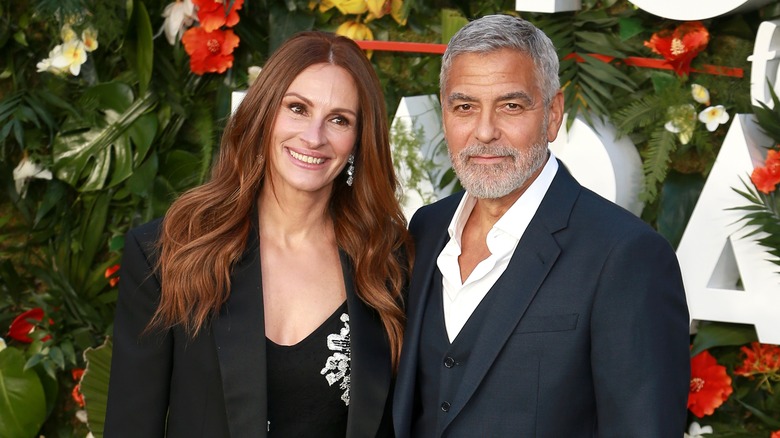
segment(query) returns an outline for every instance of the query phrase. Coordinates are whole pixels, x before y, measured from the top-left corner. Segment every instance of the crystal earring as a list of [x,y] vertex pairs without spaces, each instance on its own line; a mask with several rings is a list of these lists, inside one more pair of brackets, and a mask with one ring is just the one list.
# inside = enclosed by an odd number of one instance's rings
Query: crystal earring
[[355,169],[354,164],[354,155],[350,154],[348,158],[348,165],[349,163],[347,170],[347,180],[346,182],[348,186],[352,186],[354,181],[354,177],[353,177]]

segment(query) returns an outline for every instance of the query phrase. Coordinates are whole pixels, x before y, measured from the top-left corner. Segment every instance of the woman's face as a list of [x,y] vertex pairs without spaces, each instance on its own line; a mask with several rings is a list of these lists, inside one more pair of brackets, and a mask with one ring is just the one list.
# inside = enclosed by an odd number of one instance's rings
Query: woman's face
[[358,92],[354,80],[344,68],[324,63],[310,66],[297,76],[284,94],[273,129],[269,156],[275,190],[292,190],[329,195],[334,179],[341,174],[356,143],[358,132]]

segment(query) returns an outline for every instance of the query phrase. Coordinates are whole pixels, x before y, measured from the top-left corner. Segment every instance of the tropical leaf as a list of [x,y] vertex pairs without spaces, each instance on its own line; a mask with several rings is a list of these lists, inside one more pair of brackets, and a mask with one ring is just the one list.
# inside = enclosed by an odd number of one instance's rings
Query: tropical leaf
[[655,130],[651,133],[647,148],[644,153],[643,168],[645,179],[644,189],[639,198],[646,202],[651,202],[655,200],[658,192],[658,186],[663,182],[667,172],[671,154],[675,150],[677,145],[674,134],[662,128]]
[[103,344],[96,348],[89,348],[83,353],[86,364],[85,371],[81,378],[80,387],[85,400],[85,407],[87,411],[88,425],[95,438],[102,438],[105,420],[112,351],[112,339],[107,337]]
[[750,184],[741,179],[744,189],[731,188],[737,193],[749,201],[749,205],[734,207],[728,209],[748,212],[740,219],[744,227],[752,228],[742,237],[760,236],[755,241],[766,249],[771,256],[769,261],[780,266],[780,200],[776,197],[774,192],[768,195],[758,191]]
[[80,129],[63,132],[56,137],[53,144],[54,166],[57,177],[81,191],[91,191],[113,186],[127,179],[144,158],[150,147],[157,127],[156,117],[148,111],[155,106],[155,99],[150,93],[134,101],[130,88],[124,84],[116,82],[94,87],[91,92],[98,100],[103,116],[96,125],[86,130]]
[[43,387],[37,373],[30,369],[25,370],[25,358],[21,351],[12,347],[8,347],[0,351],[0,413],[0,436],[7,438],[30,438],[38,436],[38,432],[46,417],[46,401]]
[[745,345],[757,340],[755,329],[752,325],[748,325],[719,322],[701,322],[698,327],[691,349],[691,356],[695,356],[703,351],[714,347],[733,346]]

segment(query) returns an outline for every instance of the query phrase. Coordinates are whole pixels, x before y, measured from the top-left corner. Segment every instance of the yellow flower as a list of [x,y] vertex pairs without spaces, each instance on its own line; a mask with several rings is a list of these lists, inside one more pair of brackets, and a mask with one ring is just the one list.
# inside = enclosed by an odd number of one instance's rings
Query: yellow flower
[[386,14],[385,5],[388,2],[385,0],[365,0],[368,9],[372,15],[376,18],[380,18]]
[[85,49],[88,52],[92,52],[98,48],[98,44],[97,37],[98,33],[93,27],[89,27],[82,32],[81,39]]
[[61,33],[60,33],[62,41],[65,43],[69,42],[75,39],[77,39],[77,35],[70,25],[69,24],[65,24],[61,29]]
[[365,0],[323,0],[320,6],[321,11],[327,10],[334,6],[344,15],[351,14],[359,15],[365,13],[368,9],[368,7]]
[[668,131],[677,134],[680,141],[683,145],[688,144],[692,137],[694,131],[696,114],[695,109],[691,104],[670,107],[667,112],[670,119],[663,127]]
[[351,21],[346,21],[337,28],[336,34],[341,35],[356,40],[373,40],[373,34],[370,28],[364,24]]
[[704,87],[698,84],[691,84],[691,90],[693,99],[697,102],[706,105],[710,105],[710,95],[708,90]]
[[406,25],[408,14],[408,9],[405,9],[403,0],[391,0],[391,15],[398,24],[402,26]]

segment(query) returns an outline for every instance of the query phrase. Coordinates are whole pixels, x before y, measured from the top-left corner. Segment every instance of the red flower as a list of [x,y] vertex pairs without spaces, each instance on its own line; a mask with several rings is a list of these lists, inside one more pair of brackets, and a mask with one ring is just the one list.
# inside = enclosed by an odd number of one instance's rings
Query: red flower
[[119,277],[112,277],[120,268],[120,264],[116,264],[112,266],[108,268],[107,268],[104,274],[105,278],[109,279],[109,283],[111,287],[114,287],[119,281]]
[[780,184],[780,152],[771,149],[767,154],[765,166],[755,168],[751,175],[751,180],[757,189],[763,193],[768,194],[775,190],[777,184]]
[[734,374],[747,377],[751,377],[757,374],[766,374],[780,371],[780,346],[762,344],[758,342],[752,342],[749,347],[745,346],[740,348],[745,357],[742,364],[734,370]]
[[83,395],[80,390],[80,380],[85,370],[80,368],[76,368],[71,370],[73,380],[77,382],[73,389],[71,394],[73,399],[79,406],[83,408],[85,404]]
[[649,41],[645,41],[644,45],[656,53],[663,56],[669,65],[673,67],[675,72],[680,76],[687,75],[691,69],[690,65],[692,61],[700,52],[706,48],[709,40],[709,34],[706,28],[698,21],[683,23],[673,30],[664,30],[660,32],[654,33]]
[[182,40],[186,51],[190,56],[190,68],[193,73],[201,75],[205,73],[222,73],[232,66],[233,62],[233,57],[232,52],[238,45],[240,40],[232,30],[216,30],[212,32],[207,32],[201,27],[189,28],[183,35]]
[[[8,336],[18,341],[26,343],[30,343],[34,340],[28,335],[37,329],[37,325],[29,321],[42,322],[44,315],[44,311],[40,308],[34,308],[17,316],[12,322],[9,328]],[[47,335],[41,339],[44,342],[51,339],[51,335]],[[53,320],[49,319],[49,324],[53,324]]]
[[243,0],[192,0],[193,4],[198,8],[197,16],[201,26],[207,32],[211,32],[223,26],[231,27],[235,25],[239,22],[239,17],[237,11],[240,10],[243,4]]
[[695,415],[700,418],[706,415],[711,415],[717,407],[721,406],[733,391],[731,384],[731,379],[728,375],[724,366],[718,365],[716,359],[706,350],[691,358],[691,371],[690,390],[687,405],[688,409]]
[[780,430],[773,432],[770,437],[771,438],[780,438]]

